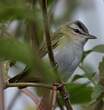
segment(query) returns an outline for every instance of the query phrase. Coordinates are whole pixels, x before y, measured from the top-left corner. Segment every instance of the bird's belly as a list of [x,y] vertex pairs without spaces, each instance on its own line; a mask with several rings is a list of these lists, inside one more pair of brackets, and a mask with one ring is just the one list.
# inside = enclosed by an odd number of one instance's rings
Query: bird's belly
[[61,76],[62,76],[64,80],[68,80],[68,79],[72,74],[75,70],[79,64],[82,56],[82,51],[78,50],[80,51],[76,50],[69,49],[71,50],[68,49],[66,52],[64,48],[64,51],[62,50],[56,53],[55,56],[55,60],[58,65],[58,69],[60,72],[61,74],[62,72]]

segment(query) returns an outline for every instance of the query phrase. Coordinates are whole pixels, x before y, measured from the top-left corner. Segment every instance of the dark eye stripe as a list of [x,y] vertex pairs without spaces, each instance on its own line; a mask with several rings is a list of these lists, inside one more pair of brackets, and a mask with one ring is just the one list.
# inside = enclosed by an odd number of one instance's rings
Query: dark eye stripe
[[84,24],[79,21],[77,21],[75,22],[78,27],[84,32],[87,33],[89,33],[88,30]]
[[79,31],[81,30],[76,29],[72,29],[74,30],[74,32],[81,34],[83,34]]

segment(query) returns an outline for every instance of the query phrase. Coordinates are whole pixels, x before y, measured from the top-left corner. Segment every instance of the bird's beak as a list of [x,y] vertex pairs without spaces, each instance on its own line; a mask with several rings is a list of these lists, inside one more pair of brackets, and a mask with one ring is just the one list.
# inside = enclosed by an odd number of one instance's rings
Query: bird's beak
[[97,39],[97,37],[88,33],[83,33],[83,36],[84,34],[86,38],[89,39]]
[[93,35],[89,34],[87,35],[88,39],[97,39],[97,37]]

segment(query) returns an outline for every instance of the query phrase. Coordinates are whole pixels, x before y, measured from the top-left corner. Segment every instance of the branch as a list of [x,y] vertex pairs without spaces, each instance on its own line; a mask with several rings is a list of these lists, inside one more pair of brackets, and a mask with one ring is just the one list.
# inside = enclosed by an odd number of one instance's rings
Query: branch
[[50,108],[50,110],[55,110],[56,103],[57,93],[57,87],[53,85],[51,95]]
[[97,100],[95,104],[94,110],[103,110],[104,102],[101,98],[100,100]]
[[[25,34],[27,42],[28,40],[29,42],[35,51],[37,51],[35,50],[39,51],[39,43],[38,34],[38,30],[37,23],[35,22],[37,22],[35,18],[33,22],[33,20],[28,20],[26,23],[26,31],[25,29],[26,33],[25,31],[26,34]],[[30,7],[29,8],[33,10],[34,10],[34,6],[37,0],[29,0],[28,2],[30,3]]]
[[55,67],[56,63],[55,64],[54,56],[52,50],[51,43],[51,39],[49,29],[49,22],[47,12],[47,0],[40,0],[40,2],[42,9],[43,17],[44,23],[45,33],[47,46],[49,59],[52,66],[53,67]]
[[[47,12],[47,0],[40,0],[40,4],[41,2],[43,16],[44,24],[45,31],[46,39],[47,46],[49,59],[51,64],[54,69],[56,65],[54,58],[53,51],[52,53],[51,40],[49,30],[49,24]],[[63,84],[62,83],[62,87],[60,87],[59,92],[60,90],[60,94],[64,97],[64,102],[67,109],[68,110],[72,110],[71,103],[70,105],[69,98],[67,96],[65,88]]]
[[7,83],[5,87],[3,88],[5,89],[9,87],[26,87],[24,86],[28,87],[26,86],[35,87],[40,87],[48,89],[52,89],[52,86],[51,86],[47,84],[37,83],[32,83],[22,82],[20,83]]
[[64,106],[62,104],[61,99],[58,93],[57,98],[57,102],[60,109],[60,110],[64,110]]
[[60,84],[62,85],[59,85],[58,89],[61,95],[64,99],[64,102],[67,110],[73,110],[72,106],[71,105],[69,98],[69,94],[67,93],[65,89],[64,84]]

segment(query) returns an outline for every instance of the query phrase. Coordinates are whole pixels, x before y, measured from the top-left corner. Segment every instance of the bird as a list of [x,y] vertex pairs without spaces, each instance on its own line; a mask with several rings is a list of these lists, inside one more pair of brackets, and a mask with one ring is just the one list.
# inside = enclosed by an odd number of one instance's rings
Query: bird
[[[51,39],[52,47],[54,55],[54,58],[57,65],[57,69],[59,72],[64,81],[67,81],[74,72],[80,63],[83,55],[84,49],[84,47],[86,43],[89,39],[96,39],[97,37],[89,33],[88,29],[87,28],[84,23],[80,22],[82,21],[76,20],[78,21],[68,22],[67,22],[59,26],[55,32],[51,35]],[[15,78],[17,82],[22,81],[24,82],[24,79],[29,79],[26,81],[30,82],[31,81],[31,77],[30,79],[26,78],[26,75],[23,75],[24,73],[17,75],[9,80],[11,82],[15,81]],[[45,41],[44,40],[39,50],[39,53],[41,57],[42,58],[47,55],[47,46]],[[31,76],[32,77],[32,81],[33,81],[33,77]],[[19,80],[18,78],[19,76]],[[35,82],[35,79],[34,80]]]
[[[86,26],[80,21],[79,20],[72,22],[68,22],[64,24],[61,25],[54,33],[53,37],[51,38],[53,51],[54,55],[55,62],[57,63],[58,67],[58,71],[60,72],[63,79],[64,80],[66,81],[73,73],[76,69],[77,67],[80,63],[81,59],[83,55],[84,49],[84,47],[86,43],[89,39],[96,39],[97,37],[93,35],[90,34]],[[45,44],[47,43],[44,43],[41,48],[40,51],[42,56],[44,56],[47,52],[46,46]]]
[[[68,22],[59,26],[59,28],[52,34],[51,35],[51,44],[55,61],[55,62],[57,65],[57,69],[59,72],[63,81],[67,81],[74,72],[80,63],[84,52],[84,47],[86,43],[89,39],[96,39],[96,36],[90,34],[86,26],[80,21],[79,20],[72,22]],[[29,76],[28,69],[26,70],[20,74],[17,75],[9,80],[10,83],[15,82],[37,82],[39,81],[32,76]],[[43,97],[40,103],[38,108],[41,107],[45,110],[48,110],[49,107],[48,106],[50,102],[49,95],[50,92],[47,92],[47,89],[44,93],[42,89],[41,92]],[[41,58],[47,56],[48,50],[47,51],[47,46],[45,40],[44,40],[39,50],[39,54]],[[44,107],[43,105],[48,105]],[[22,89],[21,87],[20,89]]]

